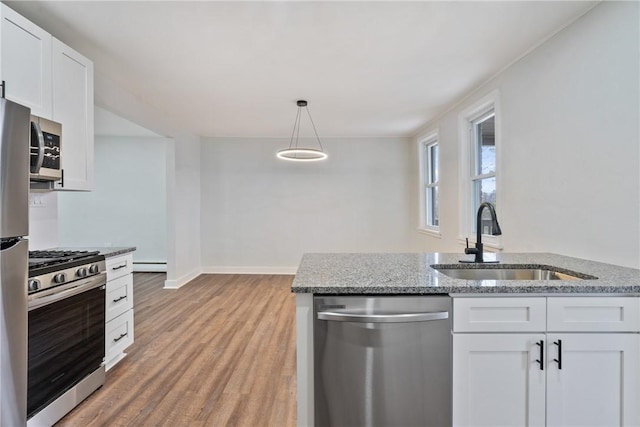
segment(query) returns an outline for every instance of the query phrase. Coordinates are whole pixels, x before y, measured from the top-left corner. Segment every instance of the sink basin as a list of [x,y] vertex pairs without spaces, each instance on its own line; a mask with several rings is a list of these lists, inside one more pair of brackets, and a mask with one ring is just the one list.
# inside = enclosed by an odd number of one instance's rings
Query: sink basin
[[441,273],[451,278],[467,280],[571,280],[596,279],[596,277],[574,272],[562,272],[543,267],[537,268],[523,268],[499,266],[489,268],[477,267],[456,268],[456,266],[442,266],[434,265],[432,267]]

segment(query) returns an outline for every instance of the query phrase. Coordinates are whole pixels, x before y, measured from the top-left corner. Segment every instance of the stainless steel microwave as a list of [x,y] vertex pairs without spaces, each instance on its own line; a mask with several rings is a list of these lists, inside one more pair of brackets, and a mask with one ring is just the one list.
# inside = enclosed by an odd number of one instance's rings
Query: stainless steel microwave
[[30,180],[35,181],[57,181],[62,179],[61,154],[61,147],[62,125],[56,122],[32,115],[31,120],[30,151]]

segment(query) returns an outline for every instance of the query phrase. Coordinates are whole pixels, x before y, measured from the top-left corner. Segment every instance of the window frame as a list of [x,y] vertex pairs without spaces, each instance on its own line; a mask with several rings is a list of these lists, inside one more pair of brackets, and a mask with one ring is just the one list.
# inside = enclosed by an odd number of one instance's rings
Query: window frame
[[[498,92],[496,89],[461,112],[459,118],[460,152],[460,174],[459,181],[460,185],[459,216],[459,242],[465,245],[466,237],[471,242],[475,243],[476,237],[475,225],[478,202],[476,193],[474,189],[475,183],[487,178],[495,178],[496,196],[496,201],[500,201],[501,151],[501,118]],[[495,167],[492,173],[483,174],[478,172],[479,153],[476,125],[494,116],[495,136]],[[502,240],[500,236],[482,234],[483,244],[490,249],[502,250]],[[498,208],[498,219],[500,219],[500,212]]]
[[[481,166],[482,149],[478,131],[478,126],[493,117],[495,125],[495,110],[491,108],[469,121],[469,134],[470,146],[469,144],[470,160],[469,164],[470,170],[470,181],[471,197],[470,204],[472,219],[470,225],[470,231],[475,235],[476,219],[475,214],[480,203],[480,199],[476,190],[476,186],[484,180],[493,178],[495,181],[497,166],[495,163],[493,172],[484,173],[480,170]],[[496,200],[497,198],[497,188],[496,190]],[[495,160],[497,161],[497,155]]]
[[[438,193],[436,203],[439,209],[440,183],[440,144],[438,131],[436,130],[426,134],[418,139],[419,160],[420,174],[419,196],[420,204],[420,221],[418,229],[421,232],[436,237],[441,237],[440,230],[440,216],[438,213],[438,225],[432,224],[433,207],[434,203],[432,198],[428,195],[431,188],[436,188]],[[432,181],[434,174],[433,165],[434,165],[431,147],[437,147],[436,160],[437,169],[435,172],[437,179]]]

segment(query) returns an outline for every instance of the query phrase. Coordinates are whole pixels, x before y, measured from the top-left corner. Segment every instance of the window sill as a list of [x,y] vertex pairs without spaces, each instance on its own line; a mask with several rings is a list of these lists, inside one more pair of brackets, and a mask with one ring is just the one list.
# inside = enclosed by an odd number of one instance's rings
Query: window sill
[[441,239],[441,234],[438,229],[420,228],[418,228],[418,233],[433,237]]
[[[503,250],[503,246],[501,240],[495,238],[490,236],[483,236],[483,247],[495,252]],[[458,237],[458,240],[463,247],[466,247],[466,237]],[[475,244],[475,238],[469,238],[469,245]]]

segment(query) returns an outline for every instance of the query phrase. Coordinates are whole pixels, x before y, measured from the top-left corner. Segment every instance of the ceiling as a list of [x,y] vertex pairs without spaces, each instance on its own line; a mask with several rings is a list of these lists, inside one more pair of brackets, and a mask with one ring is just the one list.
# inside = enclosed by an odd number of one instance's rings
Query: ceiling
[[94,112],[94,133],[96,136],[123,137],[146,137],[159,138],[161,136],[147,129],[117,115],[103,108],[96,106]]
[[[95,61],[95,69],[159,110],[187,130],[203,136],[281,137],[290,135],[297,110],[296,99],[306,99],[320,136],[409,136],[469,92],[596,4],[582,1],[454,2],[333,2],[329,1],[277,2],[60,1],[8,2],[10,6]],[[311,132],[304,121],[301,136]]]

